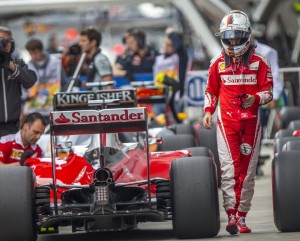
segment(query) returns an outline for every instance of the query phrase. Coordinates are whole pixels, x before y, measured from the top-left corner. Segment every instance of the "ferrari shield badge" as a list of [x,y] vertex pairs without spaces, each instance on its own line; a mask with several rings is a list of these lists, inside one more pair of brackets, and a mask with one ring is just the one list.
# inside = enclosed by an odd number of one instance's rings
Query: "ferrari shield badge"
[[252,150],[252,147],[247,143],[242,143],[240,146],[240,151],[243,155],[247,155],[251,154]]

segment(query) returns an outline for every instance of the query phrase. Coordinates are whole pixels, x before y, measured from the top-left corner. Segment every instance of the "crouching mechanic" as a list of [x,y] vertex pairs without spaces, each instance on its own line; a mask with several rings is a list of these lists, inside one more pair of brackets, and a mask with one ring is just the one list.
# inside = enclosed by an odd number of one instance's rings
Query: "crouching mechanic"
[[254,192],[256,168],[259,154],[259,144],[261,137],[261,126],[258,113],[260,105],[264,105],[272,100],[272,92],[273,80],[268,60],[255,52],[255,46],[250,44],[251,30],[250,22],[246,14],[237,10],[233,10],[226,14],[222,20],[220,26],[220,32],[216,34],[220,36],[222,47],[222,53],[211,61],[205,97],[205,104],[204,108],[205,114],[203,121],[204,127],[209,129],[212,122],[212,116],[218,104],[217,131],[217,136],[218,150],[221,164],[222,176],[221,185],[223,196],[223,205],[228,215],[228,224],[225,229],[231,234],[244,233],[252,232],[245,222],[245,218],[250,208],[252,199]]
[[23,165],[26,159],[30,157],[42,157],[42,151],[40,147],[36,143],[44,132],[46,124],[45,118],[39,113],[33,112],[26,117],[23,124],[22,128],[15,134],[7,135],[0,138],[0,166],[16,166]]

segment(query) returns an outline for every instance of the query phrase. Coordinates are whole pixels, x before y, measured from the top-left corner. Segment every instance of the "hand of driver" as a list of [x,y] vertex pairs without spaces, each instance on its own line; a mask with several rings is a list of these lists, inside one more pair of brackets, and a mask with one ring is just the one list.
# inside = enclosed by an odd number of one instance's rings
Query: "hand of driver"
[[253,95],[247,94],[243,103],[242,104],[243,108],[248,108],[252,106],[255,101],[255,96]]
[[204,117],[203,120],[203,126],[207,129],[211,129],[212,117],[211,113],[210,112],[206,112]]

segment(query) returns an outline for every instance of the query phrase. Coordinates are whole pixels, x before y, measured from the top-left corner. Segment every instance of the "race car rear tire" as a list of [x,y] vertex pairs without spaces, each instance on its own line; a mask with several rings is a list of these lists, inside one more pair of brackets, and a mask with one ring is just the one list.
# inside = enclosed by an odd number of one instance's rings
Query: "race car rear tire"
[[218,234],[220,227],[220,219],[218,197],[218,192],[215,165],[211,157],[188,157],[175,160],[172,162],[170,170],[171,191],[172,217],[173,229],[177,238],[203,238],[216,236]]
[[204,156],[214,158],[212,151],[208,148],[206,147],[191,147],[189,148],[185,148],[185,149],[190,151],[193,157],[194,156]]
[[205,147],[194,147],[190,148],[185,148],[191,152],[192,156],[204,156],[211,157],[213,160],[216,166],[217,175],[217,179],[218,187],[221,187],[221,173],[218,172],[221,170],[218,170],[218,165],[215,160],[214,154],[213,153],[209,148]]
[[273,203],[273,207],[274,221],[276,226],[279,231],[285,232],[300,231],[300,189],[298,184],[300,181],[299,171],[300,169],[300,163],[299,159],[300,151],[282,151],[279,155],[275,155],[272,163],[272,167]]
[[181,123],[179,124],[173,124],[168,127],[169,128],[173,128],[175,132],[175,134],[186,134],[195,135],[195,132],[193,127],[192,124],[189,124]]
[[29,168],[24,166],[20,167],[8,167],[0,167],[0,191],[1,195],[0,202],[0,241],[23,241],[27,240],[34,241],[37,239],[37,230],[35,220],[35,199],[34,178],[32,170]]
[[159,144],[157,148],[157,151],[168,151],[179,150],[190,147],[195,147],[196,144],[194,136],[189,134],[179,134],[177,135],[167,135],[163,137],[162,138],[162,144]]
[[211,125],[211,129],[207,129],[203,127],[203,125],[200,126],[197,131],[197,138],[198,146],[202,147],[206,147],[210,149],[212,152],[214,156],[214,160],[216,164],[218,176],[218,185],[220,188],[221,184],[221,172],[219,156],[218,151],[217,143],[216,124]]

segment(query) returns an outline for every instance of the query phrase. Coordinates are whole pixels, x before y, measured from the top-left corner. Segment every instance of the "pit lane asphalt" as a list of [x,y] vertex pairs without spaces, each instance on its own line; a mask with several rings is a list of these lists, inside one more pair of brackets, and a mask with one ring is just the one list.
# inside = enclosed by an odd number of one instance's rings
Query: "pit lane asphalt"
[[[251,234],[242,234],[231,236],[225,230],[227,219],[222,205],[221,192],[219,192],[220,202],[221,224],[221,228],[219,233],[216,237],[205,239],[194,239],[199,240],[246,241],[250,240],[263,241],[300,241],[300,232],[288,233],[280,233],[275,226],[273,218],[272,203],[271,169],[271,161],[273,156],[272,147],[271,145],[264,145],[261,151],[262,154],[268,154],[272,157],[267,160],[263,168],[265,175],[256,179],[256,187],[251,210],[248,215],[247,220],[248,226],[253,229]],[[149,241],[166,240],[170,241],[177,240],[172,231],[172,223],[171,222],[153,223],[152,222],[140,224],[137,230],[120,232],[98,233],[80,233],[70,234],[70,228],[61,229],[60,234],[44,235],[40,235],[38,241],[95,241],[106,240],[115,241],[139,241],[144,240]]]

